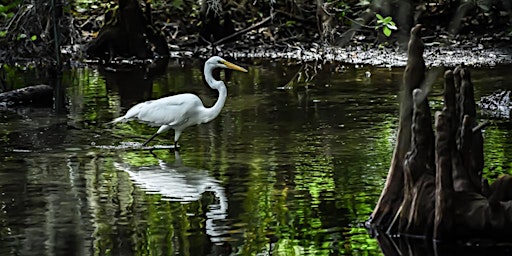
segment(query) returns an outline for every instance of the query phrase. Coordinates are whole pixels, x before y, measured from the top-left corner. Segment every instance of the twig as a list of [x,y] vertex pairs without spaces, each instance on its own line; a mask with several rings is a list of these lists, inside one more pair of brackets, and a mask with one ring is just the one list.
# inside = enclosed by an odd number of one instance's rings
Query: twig
[[398,219],[399,215],[400,215],[403,208],[403,203],[399,208],[394,217],[391,223],[386,231],[386,232],[387,235],[391,235],[391,230],[395,224]]
[[255,29],[269,21],[273,17],[269,16],[261,21],[249,27],[238,31],[228,36],[218,40],[211,44],[212,46],[218,45],[222,43],[239,35],[251,30]]
[[359,22],[354,19],[348,18],[350,17],[343,16],[343,18],[347,19],[352,22],[361,27],[374,29],[376,27],[374,26],[366,25]]
[[279,13],[301,22],[307,22],[309,21],[305,19],[305,18],[297,16],[291,13],[283,11],[278,9],[279,10],[275,10],[276,13]]
[[302,72],[304,70],[304,66],[306,65],[302,65],[289,81],[285,84],[284,88],[292,88],[293,86],[292,84],[295,79],[299,80],[299,77],[298,79],[300,72]]
[[491,123],[487,120],[485,120],[485,121],[476,126],[472,129],[472,133],[475,133],[484,128]]
[[[24,16],[34,7],[30,5],[23,5],[24,8],[20,8],[20,9],[16,14],[10,21],[4,29],[6,31],[13,31],[17,29],[16,27],[12,30],[10,30],[11,25],[14,24],[16,25],[20,23],[20,21],[22,18]],[[17,18],[17,22],[16,20]]]

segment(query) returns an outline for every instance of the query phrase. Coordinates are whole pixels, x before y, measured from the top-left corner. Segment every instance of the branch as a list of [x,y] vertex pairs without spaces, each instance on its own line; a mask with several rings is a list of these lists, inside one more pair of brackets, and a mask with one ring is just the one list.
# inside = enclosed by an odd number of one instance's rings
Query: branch
[[269,16],[261,21],[249,27],[238,31],[228,36],[218,40],[213,43],[210,44],[213,46],[218,45],[224,42],[249,31],[257,28],[261,26],[270,20],[271,20],[272,16]]
[[484,128],[491,123],[487,120],[485,120],[485,121],[476,126],[472,129],[472,133],[475,133]]

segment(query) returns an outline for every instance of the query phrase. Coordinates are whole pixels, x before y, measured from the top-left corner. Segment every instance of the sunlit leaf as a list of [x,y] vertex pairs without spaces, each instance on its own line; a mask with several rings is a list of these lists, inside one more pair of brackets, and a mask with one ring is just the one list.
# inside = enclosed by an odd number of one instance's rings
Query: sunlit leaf
[[386,26],[383,27],[383,32],[386,37],[389,37],[391,35],[392,31]]
[[386,24],[386,27],[392,30],[397,30],[397,28],[395,24],[393,23],[395,22],[391,22],[388,24]]
[[371,4],[371,2],[367,0],[360,0],[359,3],[355,4],[358,6],[367,6]]
[[290,27],[291,26],[295,25],[297,23],[295,21],[289,20],[286,22],[286,26]]
[[19,40],[27,38],[27,35],[23,33],[22,33],[17,36],[17,40]]

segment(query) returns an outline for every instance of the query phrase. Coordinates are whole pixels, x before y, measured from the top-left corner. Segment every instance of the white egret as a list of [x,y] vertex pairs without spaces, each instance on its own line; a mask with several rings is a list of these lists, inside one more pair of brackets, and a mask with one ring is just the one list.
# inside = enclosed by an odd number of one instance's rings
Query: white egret
[[185,128],[195,125],[209,122],[218,116],[225,103],[227,95],[227,90],[223,81],[215,80],[212,75],[212,71],[217,68],[225,68],[245,72],[248,70],[229,62],[218,56],[214,56],[207,60],[204,67],[204,72],[205,80],[212,89],[218,90],[219,96],[215,104],[211,107],[205,107],[199,97],[190,93],[175,95],[139,103],[128,110],[125,115],[114,119],[111,123],[125,122],[130,120],[134,120],[154,126],[160,126],[157,132],[142,145],[145,146],[159,134],[169,130],[171,128],[175,130],[174,143],[175,148],[177,148],[180,135]]

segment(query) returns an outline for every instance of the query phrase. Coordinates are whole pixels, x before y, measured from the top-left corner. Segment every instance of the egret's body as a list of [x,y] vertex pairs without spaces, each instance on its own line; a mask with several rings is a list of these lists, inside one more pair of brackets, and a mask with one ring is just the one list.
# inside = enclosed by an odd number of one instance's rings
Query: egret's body
[[218,116],[224,105],[227,95],[227,90],[223,81],[215,80],[212,75],[212,71],[216,68],[226,68],[246,72],[248,71],[219,57],[215,56],[209,59],[205,64],[204,71],[205,79],[211,88],[218,90],[219,96],[215,104],[211,107],[205,107],[199,97],[193,94],[188,93],[165,97],[160,99],[143,102],[136,105],[129,109],[126,114],[113,120],[112,123],[123,122],[134,120],[154,126],[160,126],[157,132],[142,145],[147,145],[151,140],[159,134],[171,129],[175,130],[174,143],[176,148],[180,136],[183,130],[188,127],[199,124],[209,122]]

